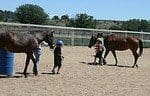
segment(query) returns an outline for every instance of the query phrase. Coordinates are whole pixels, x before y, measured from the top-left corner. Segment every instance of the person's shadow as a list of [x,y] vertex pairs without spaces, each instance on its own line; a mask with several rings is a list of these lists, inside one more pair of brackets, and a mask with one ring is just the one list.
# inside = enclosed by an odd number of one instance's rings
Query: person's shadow
[[[116,67],[121,67],[130,68],[134,68],[132,66],[124,65],[117,65],[118,66]],[[106,64],[106,66],[117,66],[113,64],[112,64]]]
[[49,72],[42,72],[44,73],[40,73],[43,74],[54,75],[55,75],[55,73]]

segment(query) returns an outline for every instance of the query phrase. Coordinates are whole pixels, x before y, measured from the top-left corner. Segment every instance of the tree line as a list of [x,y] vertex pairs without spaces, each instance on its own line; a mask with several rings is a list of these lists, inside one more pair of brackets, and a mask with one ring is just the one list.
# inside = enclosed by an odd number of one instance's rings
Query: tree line
[[150,22],[149,20],[139,19],[132,19],[125,21],[107,20],[100,20],[94,19],[94,17],[85,13],[76,14],[75,16],[71,18],[67,14],[60,16],[60,17],[56,15],[51,18],[49,17],[48,13],[45,12],[44,9],[37,5],[29,4],[25,4],[16,8],[16,9],[14,12],[5,10],[0,10],[0,21],[3,22],[16,22],[28,24],[41,24],[48,25],[63,26],[70,27],[87,28],[95,28],[99,29],[101,28],[105,29],[118,30],[137,31],[139,31],[150,32]]

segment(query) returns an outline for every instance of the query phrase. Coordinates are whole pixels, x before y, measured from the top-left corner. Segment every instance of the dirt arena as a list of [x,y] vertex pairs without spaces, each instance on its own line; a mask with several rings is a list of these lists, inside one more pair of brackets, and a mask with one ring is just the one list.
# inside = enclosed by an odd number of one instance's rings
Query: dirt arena
[[94,59],[92,55],[94,55],[94,49],[91,49],[87,47],[65,47],[67,46],[63,47],[63,53],[65,58],[63,61],[63,65],[61,71],[60,69],[60,74],[51,74],[51,70],[53,66],[53,51],[50,51],[49,48],[45,47],[42,50],[42,54],[40,67],[39,72],[40,73],[37,77],[32,74],[32,67],[33,65],[31,61],[29,68],[28,69],[29,74],[28,78],[24,78],[21,73],[23,71],[25,60],[25,55],[21,53],[22,54],[15,54],[15,72],[14,77],[9,78],[5,78],[5,76],[0,76],[0,96],[149,96],[150,92],[150,49],[144,49],[144,51],[143,55],[139,58],[138,62],[139,68],[130,68],[133,64],[133,57],[130,51],[123,51],[117,52],[118,62],[118,67],[116,66],[112,66],[115,62],[113,57],[111,53],[108,55],[107,60],[108,65],[101,66],[97,65],[89,65],[88,63],[92,63]]

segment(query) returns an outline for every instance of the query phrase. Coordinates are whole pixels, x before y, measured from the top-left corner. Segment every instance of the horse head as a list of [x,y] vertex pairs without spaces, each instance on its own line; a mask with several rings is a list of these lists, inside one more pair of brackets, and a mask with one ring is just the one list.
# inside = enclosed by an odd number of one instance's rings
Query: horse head
[[43,41],[45,41],[50,47],[52,50],[54,47],[54,42],[53,44],[54,38],[54,34],[53,36],[54,32],[54,31],[49,32],[45,31],[47,32],[43,32],[43,37],[44,35]]
[[35,37],[37,40],[39,44],[44,41],[48,44],[51,49],[55,48],[54,47],[53,40],[54,42],[54,34],[53,36],[54,31],[52,30],[51,32],[47,31],[35,30],[31,31],[30,31]]
[[90,48],[95,44],[96,44],[98,36],[97,38],[97,35],[93,35],[93,33],[90,39],[90,41],[88,47]]

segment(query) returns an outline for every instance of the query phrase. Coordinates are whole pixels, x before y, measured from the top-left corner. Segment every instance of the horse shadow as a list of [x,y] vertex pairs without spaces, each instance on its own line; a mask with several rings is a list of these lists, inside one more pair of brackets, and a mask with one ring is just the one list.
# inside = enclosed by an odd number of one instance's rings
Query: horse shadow
[[[16,72],[14,73],[22,76],[20,77],[24,77],[24,76],[23,72]],[[26,73],[28,76],[35,76],[34,73],[28,73],[30,72]]]
[[49,72],[42,72],[44,73],[40,73],[42,74],[53,75],[57,75],[55,73]]
[[80,63],[88,65],[94,65],[92,66],[96,65],[94,66],[99,65],[101,65],[99,63],[89,62],[78,62]]
[[114,66],[124,68],[122,67],[127,68],[134,68],[132,66],[126,65],[118,65],[110,64],[106,64],[106,66]]
[[[23,74],[23,72],[15,72],[15,75],[6,75],[0,74],[0,78],[20,78],[24,77]],[[34,73],[27,73],[27,75],[32,74]]]
[[[103,65],[105,64],[101,65],[103,66],[110,66],[114,67],[113,66],[119,67],[130,68],[134,68],[132,66],[124,65],[120,65],[108,64]],[[100,65],[100,64],[92,62],[78,62],[80,63],[88,65],[94,65],[92,66],[99,65]]]
[[[0,75],[0,78],[20,78],[24,77],[23,74],[24,76],[23,72],[15,72],[15,75],[9,75],[11,76],[7,75]],[[28,77],[30,74],[34,74],[32,73],[27,73]]]

